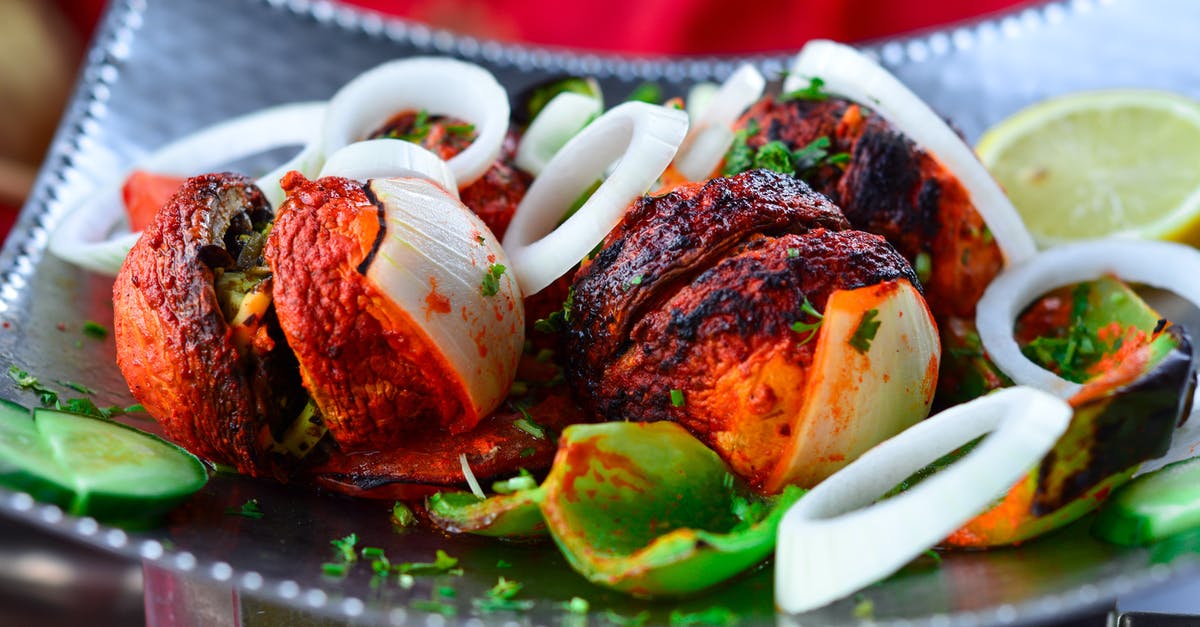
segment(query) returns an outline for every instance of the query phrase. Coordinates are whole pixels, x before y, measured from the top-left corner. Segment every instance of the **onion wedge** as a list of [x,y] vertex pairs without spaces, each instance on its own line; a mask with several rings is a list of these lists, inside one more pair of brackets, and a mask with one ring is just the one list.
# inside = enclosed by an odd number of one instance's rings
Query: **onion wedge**
[[[537,293],[565,274],[591,251],[620,220],[630,202],[648,190],[670,163],[685,135],[688,125],[686,112],[639,102],[628,102],[613,108],[587,126],[558,152],[531,186],[515,212],[504,240],[504,247],[511,260],[521,290],[527,296]],[[558,225],[571,205],[589,186],[602,177],[609,165],[619,160],[616,167],[577,212]]]
[[[275,207],[283,199],[276,173],[296,168],[307,175],[315,174],[316,162],[311,144],[314,133],[325,113],[325,103],[309,102],[277,106],[219,123],[175,141],[137,161],[134,168],[162,174],[188,176],[216,168],[236,160],[277,148],[296,145],[306,146],[296,156],[256,183]],[[129,233],[121,191],[129,172],[124,172],[89,197],[65,216],[48,242],[50,251],[59,258],[89,270],[115,277],[129,250],[137,240],[139,233]]]
[[[1073,412],[1064,401],[1032,388],[1018,387],[999,391],[947,410],[882,443],[814,488],[786,513],[779,529],[776,555],[775,602],[784,612],[797,613],[818,608],[887,576],[941,540],[1002,495],[1050,450],[1067,426]],[[956,462],[896,496],[880,502],[875,501],[918,470],[980,436],[990,433],[977,447]]]
[[347,145],[363,139],[397,113],[410,110],[424,110],[431,114],[448,116],[472,123],[477,138],[464,150],[447,162],[458,184],[465,187],[483,176],[499,156],[508,129],[510,109],[507,93],[490,72],[477,65],[448,58],[415,57],[386,63],[365,72],[342,87],[331,100],[322,135],[322,153],[330,154]]
[[530,124],[519,145],[514,160],[516,166],[536,176],[543,170],[557,152],[575,135],[602,111],[602,104],[597,98],[573,92],[563,92],[554,97],[539,113]]
[[1036,247],[1019,214],[992,176],[980,162],[971,149],[931,108],[879,64],[851,47],[826,40],[814,40],[805,45],[792,63],[789,74],[783,85],[783,93],[790,93],[807,87],[810,79],[821,79],[825,91],[862,104],[878,113],[919,146],[931,153],[956,176],[967,191],[973,204],[990,229],[1008,264],[1019,263],[1036,253]]
[[744,64],[732,74],[696,113],[689,110],[691,121],[689,130],[674,162],[675,168],[689,180],[704,180],[711,177],[734,141],[733,125],[745,110],[762,96],[766,84],[765,77],[751,64]]
[[1113,238],[1061,246],[1041,252],[1024,263],[1006,269],[991,282],[978,303],[976,324],[983,347],[996,366],[1017,384],[1035,387],[1065,398],[1073,397],[1083,386],[1062,378],[1030,361],[1021,351],[1013,335],[1015,320],[1027,306],[1040,296],[1053,289],[1111,274],[1126,281],[1141,283],[1171,291],[1200,308],[1200,286],[1195,282],[1200,273],[1200,251],[1185,245],[1160,241]]

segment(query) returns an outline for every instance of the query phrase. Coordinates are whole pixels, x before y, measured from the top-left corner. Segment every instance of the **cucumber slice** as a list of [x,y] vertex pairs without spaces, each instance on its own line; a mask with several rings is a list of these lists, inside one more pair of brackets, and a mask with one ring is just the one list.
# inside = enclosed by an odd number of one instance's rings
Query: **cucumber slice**
[[69,507],[74,495],[72,474],[55,459],[53,451],[40,436],[29,409],[5,399],[0,399],[0,485],[29,494],[38,501],[56,504],[62,507]]
[[1144,545],[1193,528],[1200,527],[1200,456],[1170,464],[1156,471],[1137,477],[1114,493],[1104,505],[1092,527],[1092,531],[1095,536],[1112,543],[1129,546]]
[[207,481],[207,471],[199,459],[175,445],[154,436],[116,422],[50,409],[31,410],[0,398],[0,486],[28,493],[39,501],[58,505],[74,515],[89,515],[103,521],[129,526],[142,526],[158,517],[204,486]]
[[207,481],[207,472],[202,462],[189,452],[157,437],[119,423],[51,409],[36,409],[33,415],[37,430],[59,464],[68,469],[75,494],[68,511],[76,515],[90,515],[100,520],[129,521],[153,519],[168,511],[204,486]]

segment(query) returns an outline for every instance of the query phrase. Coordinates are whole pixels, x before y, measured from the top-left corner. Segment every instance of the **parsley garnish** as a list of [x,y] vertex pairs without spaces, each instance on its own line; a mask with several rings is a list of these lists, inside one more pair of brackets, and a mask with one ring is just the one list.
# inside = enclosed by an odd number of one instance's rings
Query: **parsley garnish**
[[258,500],[252,498],[243,503],[240,509],[228,508],[224,511],[228,515],[235,515],[253,519],[262,519],[264,514],[259,505]]
[[[89,398],[77,398],[61,399],[59,392],[41,383],[39,379],[15,365],[10,365],[8,375],[20,389],[30,390],[38,395],[41,406],[83,415],[107,419],[120,415],[145,410],[139,403],[127,407],[115,406],[99,407]],[[62,386],[84,394],[90,395],[96,392],[81,384],[66,381],[57,381]]]
[[685,406],[686,400],[683,391],[679,389],[670,389],[670,399],[672,406],[679,408]]
[[878,309],[870,309],[864,313],[857,327],[849,341],[849,344],[860,353],[865,354],[869,351],[871,343],[874,339],[876,335],[881,323],[876,320],[878,313]]
[[822,136],[813,140],[808,144],[793,154],[795,171],[805,173],[820,166],[829,156],[828,150],[831,144],[831,139],[827,136]]
[[825,166],[843,167],[850,161],[850,155],[845,152],[830,154],[829,149],[832,143],[829,137],[825,136],[818,137],[800,149],[792,152],[784,141],[774,140],[766,143],[756,150],[749,147],[747,142],[750,136],[757,132],[757,125],[752,122],[747,128],[736,133],[733,146],[726,156],[726,165],[723,172],[727,177],[751,169],[766,169],[788,175],[809,178],[816,169]]
[[823,325],[823,315],[815,309],[806,296],[801,306],[802,315],[808,315],[816,319],[814,322],[807,323],[797,320],[791,325],[791,329],[798,334],[807,334],[800,343],[802,345],[813,339],[818,333],[819,328]]
[[690,613],[684,613],[678,610],[671,611],[670,622],[671,626],[704,625],[729,626],[738,624],[739,618],[733,611],[723,607],[713,607],[700,612]]
[[88,320],[83,323],[82,329],[83,334],[94,339],[103,340],[108,336],[109,332],[108,328],[96,322]]
[[534,324],[534,329],[541,332],[548,333],[555,333],[565,328],[570,319],[570,311],[573,305],[574,291],[572,286],[560,309],[551,313],[548,317],[536,320]]
[[828,99],[828,94],[823,90],[825,83],[820,77],[811,77],[808,86],[791,92],[783,96],[782,100],[808,100],[819,101]]
[[501,264],[494,263],[489,266],[482,280],[481,285],[481,293],[486,297],[490,297],[496,295],[499,291],[500,287],[499,278],[506,272],[506,267]]

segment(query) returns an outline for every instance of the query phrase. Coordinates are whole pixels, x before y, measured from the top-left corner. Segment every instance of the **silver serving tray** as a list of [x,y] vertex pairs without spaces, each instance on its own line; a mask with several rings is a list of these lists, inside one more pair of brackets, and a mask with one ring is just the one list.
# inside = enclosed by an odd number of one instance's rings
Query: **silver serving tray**
[[[605,609],[628,615],[650,609],[653,622],[666,622],[671,610],[694,611],[721,605],[741,614],[743,622],[854,623],[858,601],[870,599],[876,624],[976,625],[1042,621],[1110,603],[1115,597],[1196,569],[1200,534],[1147,550],[1120,549],[1089,539],[1085,522],[1016,549],[946,555],[942,564],[919,563],[853,598],[797,618],[778,618],[773,611],[770,569],[761,570],[695,600],[656,603],[634,600],[591,586],[572,572],[552,546],[515,545],[415,531],[398,535],[389,524],[390,503],[359,501],[220,474],[158,529],[139,533],[114,529],[0,489],[0,514],[147,564],[148,588],[161,593],[161,577],[173,577],[237,590],[243,622],[274,612],[284,623],[306,616],[394,623],[444,623],[411,605],[444,584],[456,587],[457,622],[562,623],[561,603],[578,594],[592,602],[592,621],[603,625]],[[128,389],[115,366],[112,339],[94,340],[80,332],[86,319],[112,327],[111,282],[45,255],[48,234],[67,210],[154,147],[207,124],[273,104],[328,97],[343,82],[384,59],[416,54],[450,54],[482,63],[513,91],[556,73],[596,75],[609,96],[620,96],[644,80],[657,81],[673,93],[698,80],[721,79],[740,59],[636,59],[506,45],[459,36],[324,3],[304,0],[113,0],[34,190],[0,256],[0,357],[44,379],[84,382],[97,390],[97,404],[129,404]],[[1200,97],[1200,77],[1195,70],[1200,4],[1184,0],[1054,2],[988,21],[877,44],[867,48],[971,138],[1021,106],[1053,94],[1085,88],[1122,86],[1161,87]],[[383,546],[393,561],[427,561],[439,547],[463,559],[462,577],[419,581],[412,590],[371,585],[370,569],[362,564],[343,580],[324,578],[320,565],[331,557],[330,540],[355,531],[365,545]],[[520,579],[538,606],[526,614],[478,615],[470,604],[501,575]],[[224,514],[250,498],[258,498],[265,515],[260,521]],[[752,57],[768,74],[783,69],[789,54]],[[4,379],[0,395],[31,405],[37,400]],[[169,595],[149,600],[150,611],[186,600]],[[143,429],[157,430],[153,422],[130,420]]]

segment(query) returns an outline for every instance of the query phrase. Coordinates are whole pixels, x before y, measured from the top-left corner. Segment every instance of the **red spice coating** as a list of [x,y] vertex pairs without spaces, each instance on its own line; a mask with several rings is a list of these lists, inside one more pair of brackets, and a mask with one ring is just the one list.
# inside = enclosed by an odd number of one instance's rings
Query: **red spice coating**
[[330,433],[344,450],[377,450],[398,446],[417,432],[446,429],[455,434],[472,428],[476,417],[463,410],[470,405],[461,381],[419,326],[358,271],[371,252],[381,231],[380,211],[357,182],[332,177],[310,182],[294,171],[282,180],[288,198],[278,215],[265,253],[275,278],[273,296],[283,330],[298,359],[305,386],[321,410]]
[[117,362],[136,400],[161,423],[169,438],[204,458],[231,465],[247,475],[270,474],[263,453],[271,440],[267,422],[277,411],[277,404],[261,391],[260,381],[269,377],[277,343],[268,334],[256,339],[246,355],[239,355],[214,291],[214,273],[204,258],[216,248],[224,249],[223,237],[235,215],[268,210],[267,202],[249,179],[234,174],[210,174],[189,179],[156,215],[128,256],[113,286]]

